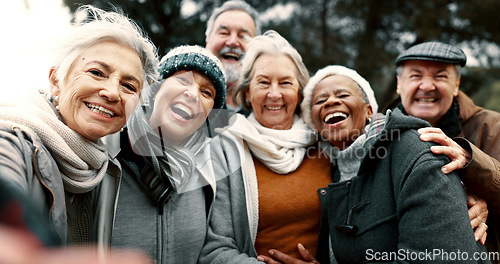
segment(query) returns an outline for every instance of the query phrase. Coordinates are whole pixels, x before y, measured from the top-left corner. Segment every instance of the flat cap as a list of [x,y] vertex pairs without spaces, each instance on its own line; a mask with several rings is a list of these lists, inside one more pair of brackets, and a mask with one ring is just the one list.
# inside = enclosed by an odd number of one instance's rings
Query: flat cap
[[467,58],[464,52],[460,49],[451,45],[444,43],[438,42],[432,41],[434,42],[426,42],[413,46],[408,49],[404,51],[396,58],[395,63],[396,65],[400,65],[404,62],[408,60],[422,60],[437,61],[454,64],[457,64],[463,67],[466,65]]

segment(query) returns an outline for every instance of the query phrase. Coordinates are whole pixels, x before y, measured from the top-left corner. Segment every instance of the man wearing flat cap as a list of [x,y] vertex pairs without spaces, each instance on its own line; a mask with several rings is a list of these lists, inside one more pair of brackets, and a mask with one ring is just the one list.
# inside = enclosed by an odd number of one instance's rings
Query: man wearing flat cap
[[397,92],[400,96],[401,102],[398,107],[405,113],[428,121],[435,128],[427,128],[421,131],[422,140],[435,142],[441,145],[432,147],[434,153],[447,155],[455,161],[443,167],[443,172],[448,173],[456,168],[468,191],[486,200],[488,205],[489,215],[487,223],[481,222],[477,228],[487,229],[489,224],[487,246],[488,250],[498,252],[500,239],[495,231],[500,227],[500,168],[500,113],[476,106],[466,94],[459,90],[461,67],[466,65],[466,56],[461,49],[441,42],[426,42],[414,46],[404,51],[396,58],[395,63],[397,67]]

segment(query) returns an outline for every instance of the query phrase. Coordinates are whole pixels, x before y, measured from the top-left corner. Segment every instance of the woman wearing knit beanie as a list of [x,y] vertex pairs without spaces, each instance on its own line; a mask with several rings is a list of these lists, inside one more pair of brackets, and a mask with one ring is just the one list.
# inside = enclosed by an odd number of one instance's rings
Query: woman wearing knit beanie
[[196,263],[200,251],[206,234],[206,220],[211,199],[215,194],[215,178],[211,163],[210,154],[206,149],[210,141],[207,135],[206,120],[213,108],[223,108],[225,101],[226,82],[220,61],[206,49],[198,46],[181,46],[171,50],[160,62],[160,80],[142,94],[143,102],[131,115],[127,124],[126,130],[122,132],[120,141],[121,151],[118,158],[122,166],[122,176],[116,200],[114,221],[110,227],[111,234],[107,234],[113,248],[133,247],[145,251],[158,263]]
[[[333,184],[320,190],[324,212],[321,229],[325,234],[319,244],[320,259],[334,258],[338,263],[353,263],[385,261],[408,261],[413,256],[424,262],[450,260],[449,255],[458,252],[471,256],[484,250],[475,240],[468,213],[466,195],[459,179],[455,172],[445,175],[440,168],[449,161],[444,156],[434,155],[430,149],[431,144],[421,141],[416,129],[430,125],[423,120],[403,115],[399,109],[383,114],[373,114],[377,107],[370,85],[354,71],[341,66],[329,66],[318,71],[304,89],[304,99],[301,106],[303,117],[309,127],[321,135],[320,147],[329,156],[333,165]],[[431,252],[437,249],[441,252],[428,259],[421,252]]]

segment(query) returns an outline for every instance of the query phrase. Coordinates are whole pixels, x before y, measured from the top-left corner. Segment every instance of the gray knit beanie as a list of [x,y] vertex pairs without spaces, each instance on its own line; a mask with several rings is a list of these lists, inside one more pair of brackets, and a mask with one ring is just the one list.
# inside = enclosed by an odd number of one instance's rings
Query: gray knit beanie
[[[213,83],[216,91],[216,95],[214,99],[214,109],[220,109],[225,107],[226,95],[226,77],[221,63],[218,58],[205,48],[195,45],[184,45],[172,49],[161,59],[159,72],[161,81],[166,79],[175,73],[181,70],[194,70],[208,77]],[[154,95],[157,91],[153,91]]]
[[369,83],[361,76],[355,71],[346,67],[338,65],[334,65],[332,66],[328,66],[322,69],[318,70],[316,74],[312,77],[310,79],[308,83],[303,90],[303,100],[301,106],[302,118],[311,129],[315,130],[314,124],[312,120],[311,112],[312,104],[312,96],[315,89],[318,83],[325,78],[332,75],[340,75],[345,76],[351,79],[361,88],[373,110],[373,113],[377,113],[378,109],[378,105],[375,98],[374,93]]

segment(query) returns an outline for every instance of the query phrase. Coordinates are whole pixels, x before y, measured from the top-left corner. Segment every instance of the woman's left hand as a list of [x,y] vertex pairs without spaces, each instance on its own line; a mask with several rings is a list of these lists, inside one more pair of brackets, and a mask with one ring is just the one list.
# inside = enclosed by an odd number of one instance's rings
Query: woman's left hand
[[272,257],[265,256],[261,255],[257,257],[257,260],[265,262],[267,264],[320,264],[314,257],[309,250],[306,249],[303,245],[299,243],[297,247],[303,259],[304,260],[297,259],[289,255],[274,249],[269,250],[269,253]]
[[471,221],[471,225],[474,230],[474,234],[477,241],[484,245],[487,235],[487,231],[488,227],[486,224],[488,213],[487,205],[486,201],[472,194],[468,194],[467,206],[469,207],[469,217]]
[[441,129],[433,127],[419,128],[417,132],[421,134],[420,139],[423,141],[431,141],[436,143],[441,146],[432,146],[431,151],[435,154],[443,154],[447,156],[451,159],[451,162],[447,164],[442,167],[442,172],[447,174],[455,170],[463,168],[472,159],[472,155],[469,153],[452,139],[447,136]]

